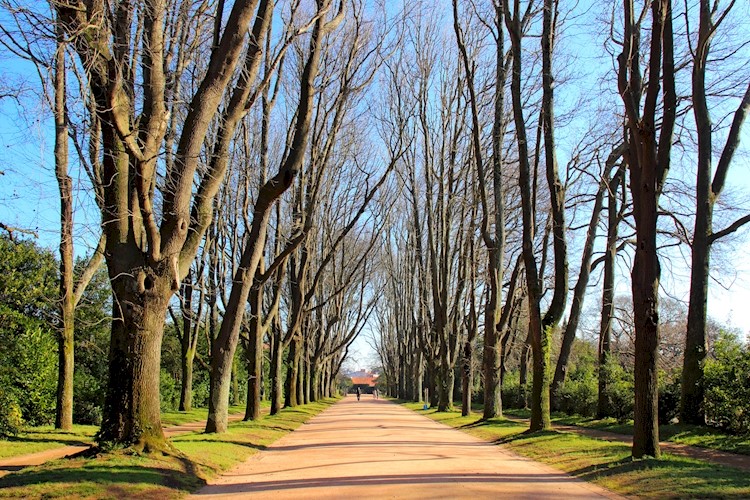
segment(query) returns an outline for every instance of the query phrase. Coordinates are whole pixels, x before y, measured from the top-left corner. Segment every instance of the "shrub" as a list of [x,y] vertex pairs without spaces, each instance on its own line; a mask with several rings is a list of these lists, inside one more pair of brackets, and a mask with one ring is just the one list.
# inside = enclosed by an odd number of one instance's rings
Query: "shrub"
[[704,406],[707,423],[737,433],[750,433],[750,348],[744,346],[734,337],[724,332],[714,344],[714,359],[708,359],[704,367],[704,384],[705,389]]
[[24,423],[21,414],[21,409],[14,397],[2,388],[0,388],[0,437],[5,437],[14,436],[19,433]]
[[660,377],[658,408],[658,419],[660,424],[667,424],[675,418],[676,418],[679,412],[679,407],[681,395],[681,378],[679,372],[670,376],[665,374]]
[[608,358],[604,368],[604,375],[608,381],[608,388],[605,395],[607,399],[607,407],[608,411],[600,417],[614,417],[621,421],[632,418],[634,403],[634,389],[633,374],[625,370],[617,359],[613,356]]
[[585,378],[575,379],[571,377],[571,380],[566,381],[560,392],[561,402],[560,410],[568,414],[575,414],[583,416],[593,416],[596,414],[598,393],[597,379],[592,376]]
[[161,411],[172,411],[177,409],[179,403],[180,389],[173,377],[165,370],[161,368],[160,375],[160,385]]

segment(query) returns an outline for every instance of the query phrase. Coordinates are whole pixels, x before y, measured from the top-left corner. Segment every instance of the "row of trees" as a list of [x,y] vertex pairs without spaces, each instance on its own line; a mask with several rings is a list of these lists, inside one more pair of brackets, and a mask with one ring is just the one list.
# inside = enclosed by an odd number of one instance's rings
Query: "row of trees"
[[[207,432],[225,432],[232,383],[240,369],[247,369],[247,419],[259,418],[262,383],[269,386],[272,412],[329,395],[336,390],[334,380],[352,342],[372,314],[376,292],[371,282],[379,231],[390,203],[383,188],[404,147],[398,120],[377,112],[377,98],[366,95],[393,41],[383,11],[356,0],[275,3],[263,0],[203,2],[159,1],[117,2],[91,1],[49,2],[49,13],[32,3],[3,2],[16,27],[4,29],[4,46],[37,66],[55,122],[55,172],[60,187],[61,223],[59,312],[52,321],[58,337],[59,365],[57,425],[66,429],[72,424],[75,331],[75,308],[102,259],[106,264],[112,294],[107,386],[98,438],[101,444],[127,445],[145,451],[168,449],[160,424],[160,380],[165,327],[176,332],[180,342],[181,376],[180,410],[192,408],[193,365],[198,362],[210,372]],[[77,205],[70,175],[73,170],[86,172],[103,225],[100,243],[82,272],[74,272],[73,208]],[[270,359],[268,373],[263,370],[265,352]],[[238,345],[244,362],[236,363]]]
[[[669,0],[634,2],[567,11],[556,0],[406,2],[401,11],[356,0],[272,1],[83,0],[51,1],[47,13],[34,3],[2,1],[16,27],[3,29],[3,46],[36,65],[55,124],[55,172],[61,199],[57,424],[64,429],[72,423],[75,310],[102,259],[106,264],[112,295],[107,387],[99,441],[149,450],[167,448],[160,424],[159,382],[165,325],[175,328],[181,347],[181,409],[191,407],[193,366],[196,359],[210,371],[207,432],[224,432],[238,345],[242,343],[248,382],[247,419],[259,416],[263,352],[268,348],[271,412],[328,394],[352,340],[367,327],[378,329],[377,349],[398,394],[421,398],[425,387],[440,410],[452,408],[459,363],[464,411],[468,413],[477,370],[481,373],[485,419],[502,415],[504,376],[517,365],[522,388],[531,362],[531,429],[548,428],[550,406],[560,406],[590,279],[603,268],[598,357],[600,414],[611,413],[612,332],[618,264],[632,259],[633,354],[636,428],[633,455],[658,455],[658,392],[660,259],[672,245],[688,245],[693,262],[682,386],[682,420],[704,422],[702,365],[707,351],[706,300],[711,245],[750,221],[750,216],[717,206],[737,150],[750,97],[747,79],[726,78],[747,60],[747,30],[729,30],[745,15],[737,1],[675,5]],[[75,273],[72,170],[86,172],[91,202],[101,214],[101,238],[89,261]],[[564,57],[598,44],[603,48],[592,59],[611,69],[581,77]],[[572,295],[569,265],[577,251],[580,261]],[[597,78],[600,95],[575,94]],[[601,19],[582,32],[576,21],[594,15]],[[723,229],[714,230],[714,213],[728,216]],[[723,117],[712,127],[709,108]],[[697,179],[696,189],[685,189],[689,176]],[[553,371],[552,347],[561,339]],[[473,363],[481,346],[481,370]],[[205,336],[206,358],[197,348]]]
[[[548,428],[550,407],[560,407],[591,276],[601,276],[598,339],[598,415],[614,415],[612,366],[621,362],[634,374],[634,456],[658,456],[659,358],[667,350],[660,313],[661,259],[672,254],[671,248],[684,248],[690,255],[690,299],[682,345],[681,421],[705,424],[704,368],[708,345],[706,313],[711,247],[749,222],[747,213],[725,204],[716,224],[713,217],[740,144],[742,124],[750,106],[748,79],[727,78],[747,61],[748,27],[740,28],[745,7],[732,3],[702,1],[676,6],[669,0],[638,3],[628,0],[582,12],[553,0],[473,2],[452,1],[451,34],[440,11],[420,4],[402,26],[409,44],[389,68],[392,77],[391,94],[411,112],[406,123],[413,139],[401,165],[403,192],[398,216],[389,221],[385,261],[380,278],[388,290],[377,311],[381,335],[376,343],[393,391],[403,397],[422,398],[424,384],[439,411],[451,408],[457,363],[461,363],[463,412],[469,411],[475,372],[481,371],[485,419],[502,415],[501,389],[509,367],[519,370],[520,384],[525,387],[529,360],[531,364],[531,430]],[[612,351],[617,281],[622,282],[621,262],[631,263],[633,346],[631,360]],[[599,80],[599,95],[576,94],[575,87],[590,84],[565,57],[570,50],[612,69],[588,75]],[[581,32],[576,23],[595,12],[600,25]],[[574,248],[578,254],[576,282],[568,276]],[[475,368],[475,347],[482,346],[481,368]],[[602,54],[588,55],[600,45]]]

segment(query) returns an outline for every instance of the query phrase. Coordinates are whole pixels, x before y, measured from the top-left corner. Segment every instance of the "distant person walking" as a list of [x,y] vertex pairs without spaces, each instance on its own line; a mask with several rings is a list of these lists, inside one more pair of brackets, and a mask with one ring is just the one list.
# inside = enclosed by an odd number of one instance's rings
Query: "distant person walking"
[[356,393],[357,399],[359,402],[361,395],[361,388],[359,387],[356,388]]
[[374,388],[373,393],[374,399],[378,399],[379,398],[378,389],[376,388]]

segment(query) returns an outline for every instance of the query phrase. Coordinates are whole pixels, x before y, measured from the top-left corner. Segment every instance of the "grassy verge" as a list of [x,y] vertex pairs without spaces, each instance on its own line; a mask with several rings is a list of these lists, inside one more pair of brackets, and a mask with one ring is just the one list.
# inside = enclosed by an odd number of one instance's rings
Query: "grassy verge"
[[[733,435],[714,428],[684,424],[660,425],[660,439],[663,441],[695,446],[741,454],[750,455],[750,435]],[[622,422],[612,418],[602,419],[595,419],[584,417],[559,414],[552,416],[553,423],[571,425],[629,435],[633,434],[633,420]],[[530,413],[526,410],[508,410],[505,414],[518,418],[528,418]]]
[[594,439],[574,434],[554,431],[526,434],[526,424],[504,419],[480,420],[481,414],[462,418],[459,412],[438,413],[433,410],[423,410],[419,403],[405,403],[406,407],[435,420],[485,440],[497,443],[519,454],[547,464],[581,479],[593,482],[619,494],[653,498],[750,498],[750,478],[742,471],[707,463],[702,461],[666,455],[659,460],[652,459],[634,460],[630,458],[630,447],[623,444]]
[[[198,421],[205,421],[208,416],[208,408],[196,408],[189,411],[178,411],[162,412],[161,416],[162,424],[165,427],[175,426]],[[235,405],[229,407],[228,412],[230,415],[245,412],[245,405]],[[266,406],[270,407],[270,402],[266,402]]]
[[98,426],[82,425],[74,425],[73,431],[62,431],[51,426],[30,427],[16,436],[3,439],[0,439],[0,459],[30,454],[67,446],[92,444],[94,434],[98,431]]
[[173,455],[139,455],[122,451],[102,454],[92,458],[75,458],[54,461],[39,467],[31,468],[0,478],[0,498],[68,498],[116,498],[129,497],[152,498],[176,498],[200,488],[210,478],[242,461],[300,425],[335,402],[331,399],[295,408],[284,409],[274,417],[266,416],[255,422],[236,422],[231,424],[227,433],[219,435],[207,435],[200,433],[185,434],[174,438],[172,442],[180,453]]
[[[95,434],[98,430],[98,426],[84,425],[74,425],[73,431],[62,431],[50,426],[29,427],[18,435],[0,440],[0,460],[49,450],[74,445],[91,445]],[[186,412],[175,411],[162,413],[162,425],[166,427],[207,420],[208,408],[199,408]],[[229,414],[245,413],[245,406],[230,406]],[[270,401],[265,406],[270,407]]]

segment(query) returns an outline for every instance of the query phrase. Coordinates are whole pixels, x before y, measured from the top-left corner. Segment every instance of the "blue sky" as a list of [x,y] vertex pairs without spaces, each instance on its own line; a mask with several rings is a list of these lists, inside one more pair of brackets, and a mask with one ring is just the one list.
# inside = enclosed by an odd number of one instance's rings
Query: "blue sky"
[[[20,102],[10,98],[0,99],[0,196],[0,221],[7,225],[31,230],[38,235],[38,244],[55,249],[59,241],[59,201],[53,167],[53,126],[50,113],[41,99],[38,76],[31,65],[12,56],[0,48],[0,73],[3,83],[21,91]],[[746,335],[750,330],[750,263],[750,247],[747,243],[747,237],[743,236],[721,254],[716,254],[713,267],[718,281],[711,284],[708,312],[718,320],[739,327]],[[572,67],[567,70],[580,81],[577,85],[593,93],[601,80],[601,75],[608,70],[606,57],[590,52],[599,47],[586,47],[578,40],[587,36],[590,26],[581,18],[575,18],[570,26],[564,48],[577,54]],[[78,255],[86,254],[95,244],[99,229],[98,214],[92,202],[91,189],[84,173],[73,168],[72,175],[77,188],[76,209],[76,250]],[[733,168],[730,183],[741,198],[747,199],[750,191],[750,126],[746,123],[743,149]],[[676,256],[670,267],[664,270],[664,286],[678,298],[686,300],[688,271]],[[747,15],[737,28],[746,33],[750,32],[750,22]],[[576,99],[567,100],[561,92],[558,106],[572,106]],[[621,293],[629,294],[628,283],[621,279]],[[564,155],[564,137],[561,136],[561,155]],[[571,262],[572,269],[577,266],[575,254]],[[750,7],[740,5],[744,9],[750,13]],[[589,2],[583,2],[579,4],[581,8]],[[689,170],[685,174],[689,179]]]

